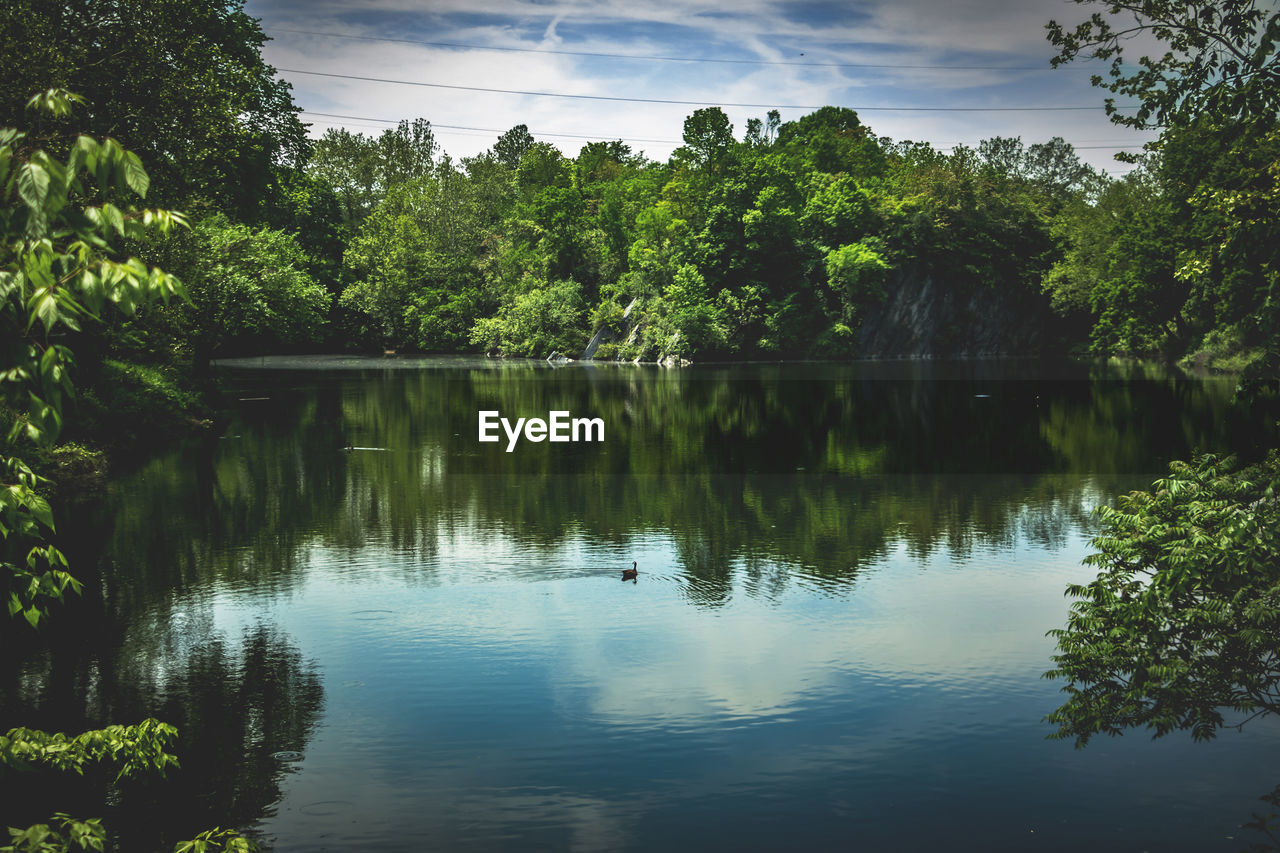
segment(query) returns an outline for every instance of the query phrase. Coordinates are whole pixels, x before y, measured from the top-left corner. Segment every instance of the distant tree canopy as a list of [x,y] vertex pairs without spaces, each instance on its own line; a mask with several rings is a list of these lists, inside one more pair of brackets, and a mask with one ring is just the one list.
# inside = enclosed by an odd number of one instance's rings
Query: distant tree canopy
[[[1076,27],[1048,24],[1058,63],[1091,56],[1113,63],[1105,87],[1137,101],[1138,111],[1113,110],[1117,122],[1164,127],[1162,139],[1119,181],[1086,165],[1068,141],[997,138],[943,152],[925,143],[878,138],[849,107],[828,106],[784,123],[776,110],[748,120],[739,132],[718,106],[694,110],[682,123],[681,144],[665,162],[650,160],[621,140],[590,141],[572,155],[515,124],[480,155],[455,162],[440,150],[429,120],[420,117],[372,135],[335,128],[309,141],[288,87],[260,57],[265,35],[238,0],[74,0],[65,4],[17,0],[0,10],[8,38],[0,47],[0,119],[17,120],[25,93],[61,83],[86,93],[86,110],[72,118],[44,118],[33,130],[53,150],[81,131],[116,135],[138,152],[159,202],[184,208],[198,224],[223,213],[226,225],[278,232],[302,251],[285,265],[304,273],[333,296],[313,345],[443,351],[481,348],[536,354],[537,347],[599,338],[598,357],[875,356],[875,325],[892,322],[896,295],[929,281],[926,311],[950,311],[922,347],[937,356],[970,351],[990,312],[1007,328],[1025,327],[1039,350],[1213,358],[1230,367],[1277,348],[1276,269],[1280,262],[1275,117],[1277,14],[1261,3],[1236,0],[1207,7],[1171,0],[1106,3],[1127,22],[1098,15]],[[232,335],[267,349],[297,340],[289,318],[314,317],[308,288],[288,289],[307,305],[271,311],[260,333]],[[1126,35],[1142,31],[1166,42],[1170,53],[1132,64]],[[583,310],[527,313],[546,295],[572,292]],[[187,342],[137,355],[158,360],[207,348]],[[191,259],[180,262],[191,281],[214,282]],[[496,328],[532,329],[543,321],[545,334],[495,334]]]
[[405,121],[375,137],[340,129],[331,129],[316,143],[308,165],[308,172],[332,187],[338,199],[344,224],[350,227],[358,226],[393,187],[429,175],[433,168],[438,149],[429,121],[417,119],[412,122]]

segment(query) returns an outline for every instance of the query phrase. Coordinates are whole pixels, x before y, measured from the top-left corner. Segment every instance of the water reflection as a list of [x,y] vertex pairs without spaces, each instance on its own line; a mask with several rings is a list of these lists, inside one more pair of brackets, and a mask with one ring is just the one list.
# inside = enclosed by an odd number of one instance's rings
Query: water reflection
[[[1230,414],[1230,382],[1090,378],[998,381],[992,364],[976,375],[892,381],[869,368],[796,367],[728,368],[664,372],[612,369],[474,368],[465,363],[441,369],[230,374],[241,416],[219,441],[153,460],[112,507],[110,536],[121,550],[145,541],[155,558],[137,559],[138,573],[109,590],[123,611],[135,608],[134,594],[182,595],[186,584],[211,581],[259,591],[296,584],[298,556],[314,541],[352,552],[379,545],[433,559],[453,539],[506,531],[533,545],[548,546],[579,535],[620,544],[645,531],[669,531],[680,547],[682,566],[700,581],[707,603],[723,597],[730,566],[764,556],[839,580],[901,541],[921,555],[942,546],[961,554],[973,543],[1006,542],[1025,534],[1049,542],[1084,523],[1082,507],[1155,473],[1193,449],[1247,445],[1258,438]],[[604,418],[608,432],[604,445],[524,444],[514,453],[476,441],[476,412],[488,408],[529,417],[557,409]],[[882,370],[894,377],[908,366],[887,364]],[[163,515],[174,522],[157,529],[151,521]]]
[[85,637],[63,637],[24,660],[16,687],[7,679],[0,729],[34,719],[46,728],[73,732],[153,716],[178,727],[179,737],[172,749],[181,762],[163,778],[149,777],[116,785],[106,772],[90,772],[83,781],[60,774],[35,774],[4,799],[2,820],[21,827],[48,819],[51,807],[86,816],[103,815],[121,849],[158,849],[217,825],[249,826],[265,815],[278,799],[291,752],[301,754],[315,729],[324,696],[319,675],[284,634],[263,624],[244,629],[234,641],[213,629],[209,611],[197,608],[171,612],[158,619],[141,619],[116,638],[116,648],[86,645]]
[[[1078,755],[1042,740],[1057,686],[1040,681],[1052,645],[1043,634],[1065,618],[1064,585],[1081,578],[1092,505],[1140,484],[1192,449],[1250,448],[1262,434],[1230,408],[1231,386],[1124,368],[986,363],[706,367],[683,371],[400,359],[377,362],[289,361],[282,370],[231,369],[223,376],[238,411],[223,437],[154,458],[72,522],[66,549],[99,597],[79,606],[83,637],[8,657],[0,674],[0,725],[32,711],[68,730],[151,713],[183,727],[186,781],[130,793],[131,802],[190,826],[254,823],[280,849],[417,849],[423,837],[446,849],[686,849],[714,845],[933,849],[958,836],[987,849],[1126,849],[1127,826],[1143,846],[1208,849],[1223,835],[1209,814],[1230,816],[1273,781],[1256,748],[1228,741],[1209,762],[1179,746],[1128,741]],[[560,409],[606,421],[604,444],[479,444],[475,432],[480,408],[529,417]],[[1167,780],[1159,805],[1133,799],[1148,777]],[[1030,833],[1086,811],[1092,821],[1069,832]],[[1202,819],[1190,827],[1183,807],[1196,785]],[[642,570],[636,584],[617,582],[634,559]]]

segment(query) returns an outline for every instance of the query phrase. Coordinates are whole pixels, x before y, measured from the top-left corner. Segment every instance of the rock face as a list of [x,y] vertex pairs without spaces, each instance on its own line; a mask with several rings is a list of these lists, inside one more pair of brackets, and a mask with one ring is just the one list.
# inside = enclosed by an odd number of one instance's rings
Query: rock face
[[933,276],[908,268],[897,272],[888,284],[889,299],[868,310],[858,332],[857,358],[910,358],[1012,356],[1037,355],[1043,346],[1046,325],[1050,317],[1048,306],[1039,295],[1028,291],[1012,293],[979,284],[943,285]]
[[616,335],[613,330],[606,326],[601,326],[595,333],[582,354],[581,359],[586,360],[594,358],[596,352],[601,344],[609,342],[616,339]]
[[[884,303],[868,307],[858,328],[853,358],[921,358],[1033,356],[1052,346],[1048,332],[1053,318],[1046,299],[1029,287],[990,286],[980,283],[946,281],[944,274],[932,275],[910,265],[893,273],[885,288],[889,295]],[[625,344],[635,344],[641,327],[640,317],[631,318],[636,303],[634,299],[623,315],[622,332],[606,327],[598,329],[581,358],[592,359],[601,344],[621,340],[626,329]],[[678,357],[668,359],[665,353],[659,356],[659,363],[688,364]]]
[[[618,340],[618,333],[606,325],[596,330],[591,340],[588,344],[581,357],[584,360],[592,359],[601,344]],[[624,324],[628,321],[633,310],[638,302],[638,298],[633,298],[623,314]],[[634,324],[627,342],[632,343],[640,325]]]

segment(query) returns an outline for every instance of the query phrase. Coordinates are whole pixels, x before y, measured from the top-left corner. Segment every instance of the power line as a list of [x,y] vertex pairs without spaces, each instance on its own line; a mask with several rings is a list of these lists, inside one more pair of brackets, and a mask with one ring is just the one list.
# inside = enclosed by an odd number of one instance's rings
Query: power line
[[[825,105],[770,104],[760,103],[734,103],[705,100],[696,101],[546,92],[455,85],[362,76],[284,68],[278,68],[280,72],[302,74],[325,77],[453,90],[575,99],[696,106],[713,106],[745,108],[816,110]],[[1099,106],[1007,107],[886,107],[872,106],[852,107],[855,111],[929,112],[1083,111],[1103,109]],[[1115,109],[1137,109],[1137,106],[1122,106]]]
[[673,62],[735,64],[829,68],[856,68],[1023,71],[1051,71],[1053,66],[962,65],[875,63],[836,63],[697,57],[684,57],[657,55],[641,55],[502,46],[494,46],[449,42],[439,42],[333,33],[271,26],[271,31],[355,40],[409,44],[432,47],[532,53],[618,59]]
[[[572,138],[594,140],[619,138],[627,141],[669,144],[681,145],[681,140],[627,137],[611,137],[603,135],[592,135],[565,133],[528,131],[535,136]],[[307,115],[391,124],[398,124],[400,120],[396,120],[328,113],[304,110],[303,113]],[[505,133],[506,129],[500,129],[438,124],[432,122],[430,127],[457,130],[478,131],[498,133]]]
[[[635,142],[645,142],[677,145],[682,144],[682,140],[624,137],[534,131],[530,130],[531,135],[541,137],[552,137],[597,140],[617,140]],[[363,122],[373,122],[384,125],[398,125],[403,120],[396,120],[303,110],[301,114]],[[441,124],[430,122],[431,129],[446,129],[460,131],[477,131],[487,133],[506,133],[505,129]],[[1128,145],[1072,145],[1073,150],[1126,150],[1143,148],[1142,144]],[[967,143],[957,143],[953,145],[938,146],[938,150],[947,150],[962,146],[976,147]]]

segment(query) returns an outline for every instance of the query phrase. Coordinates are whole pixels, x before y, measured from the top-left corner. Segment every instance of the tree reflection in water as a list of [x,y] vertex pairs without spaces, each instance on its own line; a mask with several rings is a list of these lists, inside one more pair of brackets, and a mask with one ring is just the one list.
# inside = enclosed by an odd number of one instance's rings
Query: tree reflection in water
[[[531,580],[588,567],[496,558],[588,547],[624,566],[639,556],[650,579],[677,582],[683,602],[722,614],[735,595],[777,602],[801,582],[831,595],[853,596],[867,570],[899,551],[916,560],[1030,546],[1056,549],[1088,527],[1091,506],[1138,485],[1190,450],[1257,446],[1258,429],[1229,407],[1232,385],[1087,367],[1050,379],[1042,369],[996,365],[744,366],[667,372],[611,366],[562,368],[439,360],[415,369],[235,372],[223,378],[244,397],[271,397],[243,403],[223,436],[153,458],[63,524],[67,554],[92,593],[61,615],[76,626],[38,647],[33,640],[0,661],[0,727],[32,722],[67,732],[154,715],[179,727],[182,769],[165,781],[127,787],[112,795],[110,821],[126,849],[148,849],[215,824],[246,826],[272,814],[292,752],[306,753],[322,704],[321,679],[289,637],[252,617],[243,635],[218,629],[212,601],[225,594],[247,608],[299,596],[310,579],[340,580],[345,564],[380,556],[360,577],[362,591],[449,582],[450,553],[470,553],[465,571]],[[484,408],[532,418],[557,409],[606,421],[604,444],[521,444],[514,453],[476,440],[477,412]],[[45,798],[56,783],[59,809],[97,815],[108,780],[93,777],[69,797],[65,780],[40,780],[0,807],[10,825],[48,818]],[[668,565],[647,561],[634,547],[659,540],[670,545]]]
[[96,651],[92,637],[60,642],[29,659],[19,672],[5,672],[2,730],[18,724],[19,708],[27,719],[59,721],[53,728],[74,731],[153,716],[178,727],[179,737],[172,750],[181,763],[164,778],[148,778],[116,785],[106,771],[87,773],[83,780],[60,773],[24,775],[0,806],[0,821],[20,827],[46,819],[54,810],[104,817],[121,850],[171,849],[173,843],[215,825],[245,827],[264,817],[280,797],[280,783],[292,766],[283,752],[304,753],[324,701],[320,678],[286,636],[265,625],[257,625],[235,640],[209,634],[193,621],[153,631],[141,641],[136,630],[115,654]]

